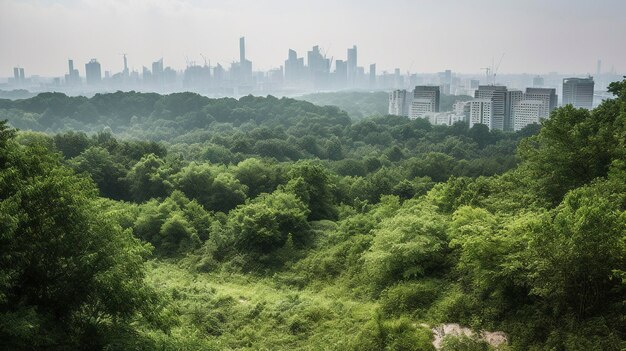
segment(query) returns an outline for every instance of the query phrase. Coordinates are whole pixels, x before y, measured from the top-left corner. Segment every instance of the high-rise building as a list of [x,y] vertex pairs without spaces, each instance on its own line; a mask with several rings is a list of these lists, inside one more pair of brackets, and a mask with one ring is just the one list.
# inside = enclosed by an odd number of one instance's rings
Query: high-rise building
[[376,77],[376,64],[374,63],[375,64],[370,64],[369,71],[369,82],[370,88],[375,88],[377,84]]
[[315,45],[312,50],[307,52],[307,59],[309,75],[315,87],[318,88],[323,87],[327,84],[330,71],[330,60],[323,56],[320,51],[319,46]]
[[252,62],[246,59],[245,44],[245,37],[241,37],[239,40],[240,53],[239,70],[239,79],[241,82],[248,83],[252,80]]
[[96,59],[92,59],[86,64],[85,65],[85,75],[87,84],[91,85],[96,84],[97,84],[101,81],[102,77],[101,70],[101,66]]
[[584,108],[589,109],[593,108],[594,82],[593,77],[589,77],[587,78],[567,78],[563,79],[563,105],[570,104],[577,108]]
[[[524,100],[524,93],[519,90],[507,90],[506,94],[505,105],[505,112],[503,121],[502,130],[512,131],[514,127],[513,110],[516,105],[521,101]],[[499,126],[496,126],[496,129],[500,129]]]
[[160,59],[152,63],[152,67],[151,76],[152,82],[156,84],[162,84],[164,81],[164,71],[163,58],[160,58]]
[[487,85],[481,85],[475,92],[474,98],[479,99],[490,99],[493,103],[491,108],[490,125],[490,129],[504,130],[504,122],[507,117],[507,89],[505,86]]
[[412,94],[406,90],[396,90],[389,93],[389,98],[388,113],[391,115],[408,116],[411,104],[412,98]]
[[533,79],[533,87],[539,88],[544,86],[544,78],[540,76],[535,76]]
[[80,78],[78,70],[74,68],[74,64],[72,59],[68,59],[68,74],[65,75],[65,81],[66,85],[76,85],[80,83]]
[[20,76],[19,69],[18,67],[14,67],[13,70],[14,76],[14,80],[15,84],[20,84]]
[[124,68],[122,73],[125,78],[128,78],[129,76],[129,71],[127,63],[127,58],[126,54],[123,54],[123,60]]
[[304,70],[304,58],[298,58],[295,50],[289,49],[288,58],[285,62],[285,80],[289,83],[300,81],[302,78]]
[[556,89],[552,88],[526,88],[524,99],[527,100],[542,101],[543,105],[541,109],[539,117],[543,119],[549,118],[552,111],[557,107],[558,101],[558,97],[556,94]]
[[335,63],[336,66],[334,74],[334,78],[335,84],[337,88],[343,88],[346,86],[347,82],[347,62],[342,60],[336,60]]
[[354,44],[353,47],[347,49],[347,77],[349,86],[355,86],[357,78],[357,48]]
[[413,92],[413,99],[410,106],[409,118],[420,118],[430,112],[439,112],[440,96],[440,86],[416,86]]
[[492,127],[492,119],[494,107],[494,102],[490,99],[483,99],[477,98],[469,102],[470,106],[469,127],[471,128],[477,124],[482,124],[487,126],[491,131]]
[[597,61],[596,74],[597,78],[598,77],[600,76],[602,72],[601,71],[602,62],[599,58]]
[[19,68],[19,79],[21,84],[25,83],[25,75],[24,68]]
[[513,115],[514,123],[513,130],[518,131],[529,125],[534,123],[539,124],[543,118],[542,115],[545,105],[544,101],[538,100],[522,100],[516,104],[513,110]]

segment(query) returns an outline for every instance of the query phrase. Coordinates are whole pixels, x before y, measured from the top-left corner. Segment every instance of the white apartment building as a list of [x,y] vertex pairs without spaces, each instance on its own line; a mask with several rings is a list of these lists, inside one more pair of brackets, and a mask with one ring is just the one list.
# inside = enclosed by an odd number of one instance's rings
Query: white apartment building
[[518,131],[530,124],[536,123],[539,124],[541,120],[545,109],[545,105],[543,101],[539,100],[523,100],[516,105],[513,110],[514,127],[514,131]]
[[493,101],[490,99],[474,99],[469,102],[470,106],[469,127],[472,128],[476,124],[483,124],[489,127],[490,131],[493,127]]

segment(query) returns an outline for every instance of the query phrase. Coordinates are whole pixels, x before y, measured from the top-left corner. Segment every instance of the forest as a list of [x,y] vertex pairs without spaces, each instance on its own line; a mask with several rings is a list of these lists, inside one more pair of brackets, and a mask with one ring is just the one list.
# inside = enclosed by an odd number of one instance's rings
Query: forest
[[[626,79],[609,85],[614,96],[592,110],[559,107],[540,125],[531,125],[516,133],[489,130],[485,125],[431,126],[428,121],[368,112],[377,104],[354,101],[350,94],[329,98],[338,106],[359,106],[350,113],[341,108],[273,96],[212,99],[191,93],[160,94],[129,92],[98,94],[90,98],[47,93],[21,100],[0,100],[0,151],[0,349],[21,350],[435,350],[432,327],[453,322],[477,331],[472,336],[445,336],[438,350],[624,350],[626,343]],[[480,337],[479,331],[503,331],[509,342],[495,347]]]

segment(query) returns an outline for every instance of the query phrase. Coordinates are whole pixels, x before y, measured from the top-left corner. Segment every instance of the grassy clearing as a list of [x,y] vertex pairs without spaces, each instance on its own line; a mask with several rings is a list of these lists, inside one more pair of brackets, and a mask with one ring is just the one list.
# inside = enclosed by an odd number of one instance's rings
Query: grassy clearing
[[177,322],[171,333],[174,338],[188,338],[193,345],[203,345],[225,350],[266,350],[287,349],[310,350],[345,350],[367,321],[371,318],[376,305],[372,303],[347,299],[331,287],[315,291],[307,289],[299,290],[277,283],[270,278],[256,277],[248,275],[216,273],[193,273],[171,262],[153,261],[150,265],[148,279],[150,284],[171,298],[170,313]]

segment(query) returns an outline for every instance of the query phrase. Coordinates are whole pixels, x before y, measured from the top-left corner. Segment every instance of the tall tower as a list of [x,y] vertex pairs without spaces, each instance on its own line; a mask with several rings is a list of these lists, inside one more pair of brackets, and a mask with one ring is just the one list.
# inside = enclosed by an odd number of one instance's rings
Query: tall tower
[[124,77],[128,77],[129,76],[129,72],[127,62],[127,58],[126,54],[123,54],[123,60],[124,66],[123,75]]
[[239,41],[240,53],[240,63],[241,63],[245,62],[246,58],[245,51],[245,37],[240,37]]
[[352,48],[348,48],[347,53],[347,69],[348,81],[350,86],[354,86],[356,82],[357,68],[357,48],[354,44]]

